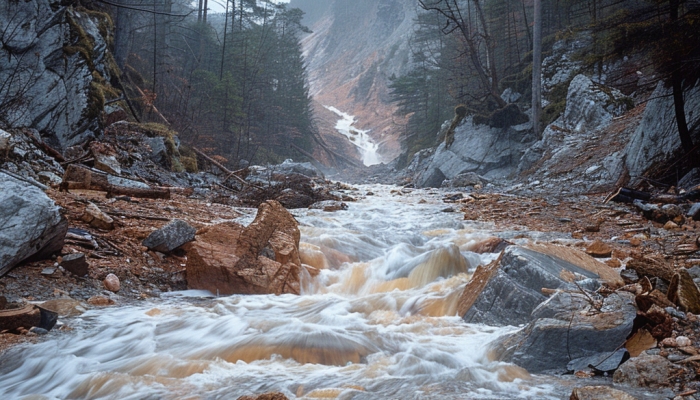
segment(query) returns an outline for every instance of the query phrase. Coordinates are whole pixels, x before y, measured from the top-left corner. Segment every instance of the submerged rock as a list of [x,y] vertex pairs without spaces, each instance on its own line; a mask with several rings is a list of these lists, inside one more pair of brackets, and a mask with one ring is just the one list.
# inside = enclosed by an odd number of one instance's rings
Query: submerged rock
[[67,229],[67,222],[59,211],[59,207],[43,192],[37,187],[0,172],[0,228],[0,277],[17,264],[31,257],[39,259],[44,258],[62,249]]
[[219,295],[244,294],[300,294],[300,274],[301,262],[299,254],[300,231],[293,216],[277,201],[266,201],[260,205],[255,219],[247,228],[233,223],[215,225],[197,237],[196,241],[184,245],[188,255],[186,271],[188,289],[203,289]]
[[643,352],[639,357],[633,358],[622,364],[618,370],[613,374],[613,381],[616,383],[642,387],[654,387],[665,386],[670,384],[669,380],[673,365],[669,360],[664,357],[657,355],[649,355]]

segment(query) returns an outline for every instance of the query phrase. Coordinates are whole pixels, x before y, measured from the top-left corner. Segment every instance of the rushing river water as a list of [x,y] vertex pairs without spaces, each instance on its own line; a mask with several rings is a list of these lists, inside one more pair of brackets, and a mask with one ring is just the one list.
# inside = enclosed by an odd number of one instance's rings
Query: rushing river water
[[[486,227],[463,222],[461,213],[440,212],[447,207],[440,199],[441,195],[418,190],[397,195],[388,193],[393,187],[363,186],[363,193],[370,190],[376,194],[349,205],[349,210],[330,213],[314,210],[293,210],[301,226],[305,262],[324,269],[318,277],[304,282],[303,295],[215,297],[195,292],[182,292],[130,306],[96,309],[64,321],[73,331],[51,333],[39,343],[14,349],[0,358],[0,399],[234,399],[242,395],[282,390],[289,398],[388,399],[446,399],[561,398],[565,390],[551,378],[533,377],[514,365],[488,360],[487,343],[513,329],[470,325],[456,316],[456,301],[475,267],[496,257],[469,251],[487,236]],[[254,210],[248,210],[242,219],[246,224],[254,217]]]
[[332,106],[324,106],[341,118],[336,124],[335,129],[344,136],[354,145],[358,148],[364,165],[369,166],[380,164],[382,161],[378,153],[379,145],[375,143],[369,135],[369,130],[361,130],[353,126],[356,122],[355,117],[343,112]]

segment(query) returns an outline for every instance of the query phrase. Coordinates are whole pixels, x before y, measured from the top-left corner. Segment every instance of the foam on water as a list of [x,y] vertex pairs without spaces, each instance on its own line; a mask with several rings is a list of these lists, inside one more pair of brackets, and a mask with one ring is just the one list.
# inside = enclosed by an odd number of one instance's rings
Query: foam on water
[[420,190],[400,196],[389,195],[390,187],[375,186],[362,188],[378,194],[349,205],[349,210],[329,214],[318,210],[294,210],[302,228],[302,254],[321,271],[315,279],[308,276],[303,296],[237,296],[210,298],[200,291],[182,292],[136,306],[92,310],[65,322],[75,330],[68,333],[52,333],[40,343],[11,350],[0,359],[0,398],[69,398],[120,399],[234,399],[242,395],[277,390],[292,398],[351,398],[355,399],[406,398],[559,398],[556,387],[532,377],[516,366],[488,360],[487,343],[515,328],[494,328],[467,324],[456,315],[457,300],[476,265],[490,261],[495,255],[479,255],[464,249],[472,243],[488,239],[487,234],[464,224],[459,213],[443,213],[439,197]]
[[355,117],[343,112],[332,106],[323,106],[327,109],[331,111],[341,118],[336,124],[335,129],[349,140],[354,145],[359,149],[364,166],[370,166],[382,163],[382,161],[378,153],[379,145],[372,140],[368,134],[370,130],[361,130],[352,126],[356,123]]

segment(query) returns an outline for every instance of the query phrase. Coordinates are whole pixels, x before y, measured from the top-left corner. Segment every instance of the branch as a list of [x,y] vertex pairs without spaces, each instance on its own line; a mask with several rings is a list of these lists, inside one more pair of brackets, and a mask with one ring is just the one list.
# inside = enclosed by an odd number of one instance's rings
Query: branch
[[176,14],[172,13],[162,12],[135,7],[114,3],[110,1],[106,0],[95,0],[95,1],[113,6],[115,7],[128,9],[138,11],[145,12],[158,15],[163,15],[168,16],[185,18],[193,14],[195,10],[193,10],[186,14]]

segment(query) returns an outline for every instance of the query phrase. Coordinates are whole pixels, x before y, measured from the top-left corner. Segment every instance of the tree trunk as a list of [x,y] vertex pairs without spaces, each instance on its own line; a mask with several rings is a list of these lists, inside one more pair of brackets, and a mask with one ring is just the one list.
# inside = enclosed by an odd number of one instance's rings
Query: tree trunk
[[540,136],[541,95],[541,30],[542,26],[541,4],[541,0],[534,0],[534,15],[533,38],[533,61],[532,84],[532,113],[533,131],[538,139]]
[[[684,103],[682,81],[682,75],[677,66],[676,68],[671,74],[672,88],[674,104],[674,108],[677,125],[682,147],[686,153],[690,153],[693,148],[693,143],[686,120],[684,109]],[[679,0],[670,0],[669,3],[670,8],[669,13],[672,28],[674,26],[678,19]],[[680,67],[682,60],[675,60]]]
[[129,37],[131,29],[131,10],[123,7],[117,7],[117,15],[115,28],[114,53],[115,61],[120,69],[124,72],[129,52]]

